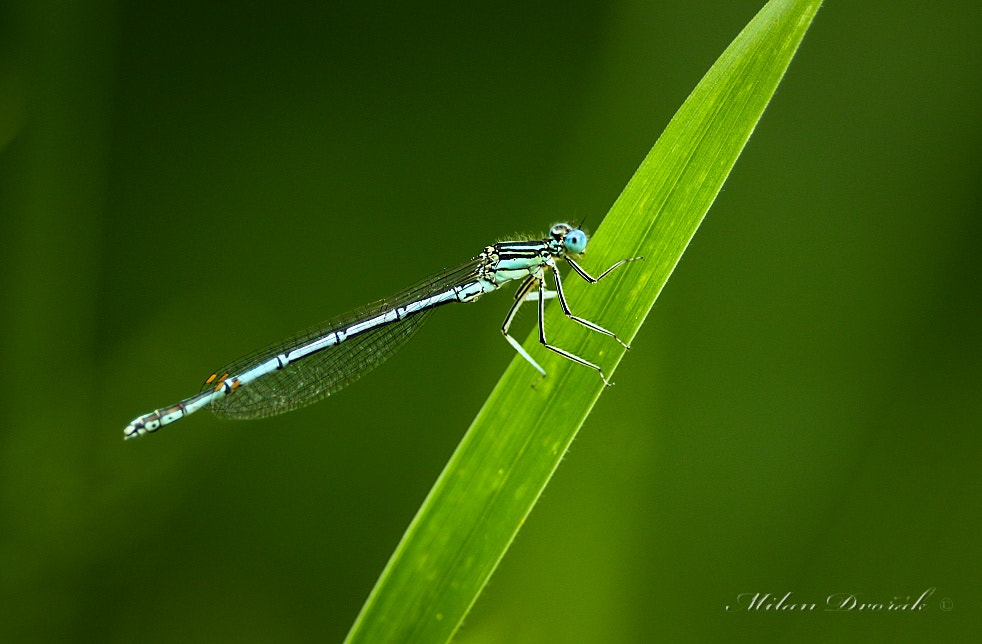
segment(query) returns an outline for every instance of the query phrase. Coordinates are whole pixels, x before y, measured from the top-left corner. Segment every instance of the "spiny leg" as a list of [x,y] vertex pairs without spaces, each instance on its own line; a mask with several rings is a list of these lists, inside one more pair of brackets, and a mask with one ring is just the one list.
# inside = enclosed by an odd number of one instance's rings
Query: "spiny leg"
[[593,284],[598,282],[617,268],[626,263],[638,260],[644,260],[643,256],[629,258],[623,259],[617,262],[604,271],[599,276],[595,278],[590,275],[572,259],[568,255],[564,258],[580,276],[589,283]]
[[532,288],[539,281],[539,290],[541,293],[543,283],[534,276],[529,276],[520,286],[515,296],[515,300],[504,321],[501,330],[505,338],[521,356],[527,360],[543,377],[547,374],[544,370],[528,353],[515,338],[509,334],[510,326],[516,315],[521,304],[531,296],[535,295],[536,299],[540,299],[538,294],[529,294]]
[[[531,292],[531,287],[535,284],[528,281],[535,278],[533,277],[525,280],[519,288],[515,295],[514,300],[524,302],[538,301],[539,297],[538,291]],[[545,299],[554,299],[557,295],[556,291],[545,290],[544,295]]]
[[[561,306],[566,316],[570,319],[592,330],[613,338],[624,347],[629,349],[630,347],[625,343],[614,333],[606,329],[595,323],[572,314],[565,297],[560,274],[558,268],[554,263],[551,267],[553,273],[556,286],[556,292]],[[617,266],[616,265],[604,273],[604,275]],[[590,283],[595,283],[601,278],[598,278]],[[622,262],[630,260],[622,260]]]
[[[544,326],[544,314],[545,290],[543,281],[539,280],[538,322],[540,343],[546,348],[564,357],[582,365],[589,367],[597,371],[606,386],[611,386],[612,383],[608,381],[601,368],[597,365],[581,358],[567,351],[549,344],[547,341]],[[562,291],[558,290],[560,301],[563,302]]]

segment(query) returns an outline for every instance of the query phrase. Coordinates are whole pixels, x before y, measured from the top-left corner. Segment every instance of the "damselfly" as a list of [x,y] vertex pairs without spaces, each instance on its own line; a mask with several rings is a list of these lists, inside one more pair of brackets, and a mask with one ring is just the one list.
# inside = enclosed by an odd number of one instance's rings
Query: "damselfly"
[[[501,327],[505,339],[543,376],[546,372],[508,331],[521,304],[526,301],[537,301],[539,341],[546,348],[566,358],[597,371],[606,385],[610,384],[600,366],[548,343],[544,326],[544,300],[556,296],[566,317],[596,332],[609,336],[628,349],[616,334],[595,323],[574,315],[567,303],[556,261],[563,258],[586,282],[595,283],[625,263],[642,258],[634,257],[620,260],[596,277],[590,275],[571,258],[585,253],[588,239],[585,231],[567,224],[556,224],[545,239],[532,241],[505,241],[486,247],[479,255],[467,263],[434,276],[394,296],[306,330],[237,361],[210,375],[198,394],[134,419],[123,431],[126,439],[149,434],[206,406],[220,416],[236,419],[252,419],[278,414],[311,404],[344,388],[391,356],[415,333],[433,308],[452,302],[470,302],[509,283],[521,281],[513,303]],[[546,270],[552,273],[556,291],[546,290]]]

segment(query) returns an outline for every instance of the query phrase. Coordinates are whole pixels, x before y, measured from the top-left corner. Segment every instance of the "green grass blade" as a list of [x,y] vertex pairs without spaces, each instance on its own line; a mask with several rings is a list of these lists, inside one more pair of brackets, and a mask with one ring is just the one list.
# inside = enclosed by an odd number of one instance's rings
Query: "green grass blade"
[[[595,372],[540,349],[535,332],[524,344],[550,375],[534,385],[536,374],[523,359],[516,357],[488,399],[402,539],[348,635],[348,642],[446,641],[451,638],[512,541],[604,387]],[[582,263],[594,275],[621,258],[642,255],[647,259],[621,267],[598,285],[587,285],[573,275],[564,282],[574,312],[618,332],[626,340],[633,338],[715,198],[778,85],[822,1],[818,0],[772,0],[733,41],[684,103],[609,212]],[[625,351],[610,339],[566,321],[554,302],[546,313],[551,342],[601,364],[609,375],[623,357]]]

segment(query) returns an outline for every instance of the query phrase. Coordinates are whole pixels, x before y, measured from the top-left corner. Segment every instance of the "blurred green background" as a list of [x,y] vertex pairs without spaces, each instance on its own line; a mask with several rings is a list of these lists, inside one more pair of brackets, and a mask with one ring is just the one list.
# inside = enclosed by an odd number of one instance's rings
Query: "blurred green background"
[[[148,439],[123,443],[121,429],[133,417],[191,394],[214,368],[304,326],[384,296],[516,232],[540,234],[556,221],[581,219],[595,227],[687,93],[763,2],[687,2],[362,4],[165,2],[3,3],[0,7],[0,344],[0,639],[7,641],[336,641],[342,638],[418,506],[513,353],[497,332],[509,297],[441,310],[405,350],[358,385],[315,407],[268,420],[231,424],[202,413]],[[457,637],[459,642],[808,641],[967,641],[982,630],[980,567],[982,412],[982,223],[980,219],[982,12],[978,3],[879,2],[826,3],[734,172],[591,418]],[[934,588],[923,611],[823,612],[826,596],[845,592],[864,602],[910,601]],[[820,606],[813,613],[735,610],[756,592]]]

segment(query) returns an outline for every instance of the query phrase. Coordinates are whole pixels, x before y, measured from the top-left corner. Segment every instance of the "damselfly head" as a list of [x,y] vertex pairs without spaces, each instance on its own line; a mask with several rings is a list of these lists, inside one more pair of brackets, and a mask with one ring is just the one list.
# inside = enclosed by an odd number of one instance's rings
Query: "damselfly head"
[[584,253],[587,245],[588,238],[586,233],[582,230],[578,228],[574,228],[568,224],[562,223],[554,225],[550,231],[550,236],[561,245],[564,252],[573,255],[579,255]]
[[551,228],[549,235],[556,241],[562,242],[564,238],[573,228],[573,227],[565,223],[558,223]]

